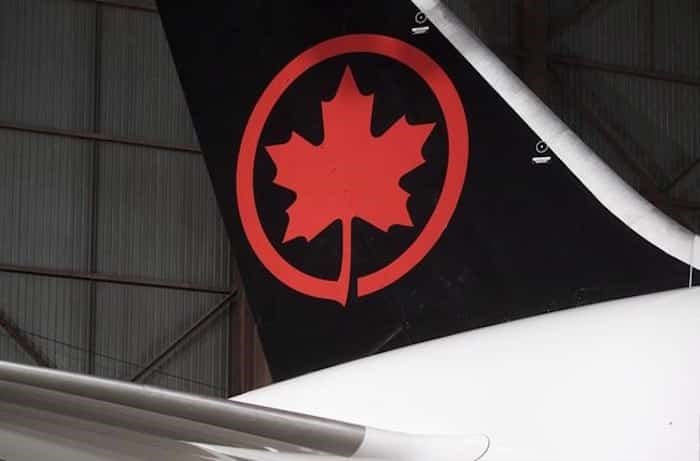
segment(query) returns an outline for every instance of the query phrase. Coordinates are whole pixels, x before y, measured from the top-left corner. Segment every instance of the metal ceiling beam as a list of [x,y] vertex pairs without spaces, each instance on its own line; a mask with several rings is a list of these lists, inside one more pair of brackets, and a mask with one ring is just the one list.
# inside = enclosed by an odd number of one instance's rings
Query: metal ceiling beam
[[68,0],[71,1],[79,1],[85,3],[89,3],[102,5],[119,8],[128,9],[152,13],[156,13],[157,9],[155,7],[123,0]]
[[220,288],[197,285],[193,284],[132,278],[111,274],[74,272],[68,271],[27,266],[0,264],[0,272],[21,274],[78,280],[101,282],[121,285],[171,289],[177,290],[207,293],[226,294],[230,293],[230,289],[226,288]]
[[603,72],[627,75],[642,78],[668,82],[696,87],[700,87],[700,78],[688,76],[684,76],[672,73],[648,70],[641,69],[627,66],[600,62],[576,56],[559,55],[553,54],[548,57],[549,62],[557,64],[602,71]]
[[102,5],[120,8],[136,10],[147,12],[155,13],[158,11],[156,7],[131,2],[122,0],[92,0],[97,3]]
[[203,152],[198,147],[161,143],[143,140],[113,136],[96,132],[54,128],[17,123],[6,121],[0,121],[0,129],[4,129],[16,131],[64,137],[68,138],[109,143],[149,148],[161,150],[181,152],[192,154],[200,154]]
[[168,356],[195,333],[200,330],[201,327],[218,314],[223,311],[234,298],[238,292],[234,291],[227,295],[182,334],[169,345],[150,362],[147,364],[138,372],[131,377],[129,381],[138,382],[149,374]]
[[[550,63],[582,68],[586,68],[599,71],[630,76],[638,78],[642,78],[700,88],[700,78],[679,75],[671,73],[652,70],[645,70],[637,68],[614,64],[604,63],[575,56],[555,55],[550,55],[548,59]],[[690,177],[700,164],[700,159],[692,162],[685,168],[672,180],[667,184],[662,187],[657,187],[653,189],[662,195],[656,198],[672,207],[690,210],[699,210],[700,204],[671,198],[667,195],[676,185]]]
[[24,352],[31,357],[35,364],[44,367],[55,368],[55,365],[46,357],[41,348],[22,332],[20,328],[0,309],[0,328],[5,331]]

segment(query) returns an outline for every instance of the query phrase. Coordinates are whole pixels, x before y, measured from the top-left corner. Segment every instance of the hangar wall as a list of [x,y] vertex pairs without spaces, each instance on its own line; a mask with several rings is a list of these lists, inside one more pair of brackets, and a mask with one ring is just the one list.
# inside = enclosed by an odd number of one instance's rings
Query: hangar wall
[[[241,301],[232,254],[157,14],[146,1],[142,8],[109,3],[68,0],[0,0],[0,206],[5,212],[0,224],[0,335],[0,358],[220,396],[232,395],[264,382],[264,358],[253,340],[255,329]],[[256,356],[262,378],[254,374]]]
[[[0,209],[4,210],[0,224],[0,359],[32,363],[216,396],[231,395],[269,382],[262,353],[238,283],[234,259],[220,219],[196,138],[152,0],[0,0]],[[453,10],[587,142],[647,198],[688,227],[700,232],[700,5],[693,0],[449,0]]]

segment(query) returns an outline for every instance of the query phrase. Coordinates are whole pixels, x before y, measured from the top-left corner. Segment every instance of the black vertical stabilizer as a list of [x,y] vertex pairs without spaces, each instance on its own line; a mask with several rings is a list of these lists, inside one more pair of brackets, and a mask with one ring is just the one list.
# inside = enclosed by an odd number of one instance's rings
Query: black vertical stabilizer
[[485,325],[587,303],[688,286],[689,268],[639,237],[598,202],[578,180],[409,0],[210,1],[203,4],[162,0],[158,6],[226,226],[234,245],[251,306],[255,311],[273,377],[280,379],[382,350]]

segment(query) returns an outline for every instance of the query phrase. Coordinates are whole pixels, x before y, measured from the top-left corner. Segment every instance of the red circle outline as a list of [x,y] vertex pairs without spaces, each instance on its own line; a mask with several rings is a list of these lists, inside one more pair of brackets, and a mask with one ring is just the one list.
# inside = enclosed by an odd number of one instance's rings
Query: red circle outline
[[292,83],[311,67],[336,56],[354,53],[371,53],[391,58],[407,66],[423,79],[438,100],[446,122],[448,146],[448,157],[447,168],[442,190],[436,206],[422,231],[410,246],[395,260],[373,273],[358,277],[358,296],[363,296],[382,289],[402,277],[423,259],[437,242],[447,226],[456,208],[465,181],[469,154],[468,129],[466,117],[459,93],[445,71],[430,57],[422,51],[407,43],[388,36],[373,34],[351,34],[327,40],[316,45],[303,52],[286,65],[272,80],[259,99],[250,116],[242,137],[237,164],[236,177],[236,194],[242,226],[254,252],[266,268],[279,280],[290,288],[313,297],[332,300],[342,303],[346,296],[345,289],[337,281],[314,277],[299,270],[286,261],[276,250],[267,237],[260,221],[255,202],[253,173],[255,159],[262,131],[270,113],[279,99]]

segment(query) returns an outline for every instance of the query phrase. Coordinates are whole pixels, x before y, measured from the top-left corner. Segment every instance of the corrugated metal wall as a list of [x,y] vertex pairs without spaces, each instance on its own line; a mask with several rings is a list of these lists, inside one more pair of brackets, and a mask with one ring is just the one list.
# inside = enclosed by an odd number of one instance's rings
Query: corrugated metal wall
[[0,117],[4,120],[12,120],[52,127],[88,130],[92,128],[94,83],[95,6],[88,3],[38,0],[1,0],[0,8],[0,92],[2,99],[0,106]]
[[[236,288],[230,247],[161,26],[150,0],[137,3],[146,9],[77,0],[0,0],[0,209],[5,210],[0,225],[0,324],[0,359],[35,363],[125,380],[132,379]],[[143,382],[207,395],[226,396],[246,389],[245,380],[236,375],[241,361],[237,335],[244,326],[232,309],[244,309],[238,301],[225,304],[210,320],[190,334],[139,379]],[[264,375],[246,386],[264,382]]]
[[[0,358],[27,363],[42,362],[51,366],[130,380],[237,287],[229,244],[217,210],[197,142],[152,0],[127,0],[128,8],[117,5],[120,0],[0,0],[0,209],[5,210],[0,221],[0,327]],[[689,227],[700,231],[700,4],[695,0],[447,0],[456,13],[524,79],[533,59],[526,8],[545,8],[549,36],[541,51],[546,57],[546,100],[603,158],[641,191],[662,197],[661,206]],[[246,354],[261,355],[257,344],[244,351],[239,329],[246,321],[242,310],[221,310],[143,376],[144,382],[211,395],[232,394],[266,380],[259,366],[253,377],[236,376]]]
[[110,135],[197,147],[197,143],[187,108],[164,35],[157,14],[121,8],[103,7],[101,20],[102,32],[102,51],[100,72],[102,76],[100,122],[101,131]]
[[[558,57],[575,57],[575,61],[565,64],[555,60],[549,64],[555,76],[552,91],[558,101],[552,105],[589,144],[600,147],[599,153],[632,183],[647,194],[658,194],[662,197],[657,204],[688,227],[700,232],[700,168],[693,167],[700,159],[700,29],[700,4],[694,0],[616,0],[603,2],[583,14],[578,21],[553,39],[550,44],[550,52]],[[549,7],[559,16],[575,15],[582,2],[550,0]],[[616,133],[622,141],[610,142]]]

